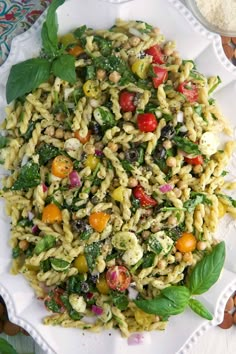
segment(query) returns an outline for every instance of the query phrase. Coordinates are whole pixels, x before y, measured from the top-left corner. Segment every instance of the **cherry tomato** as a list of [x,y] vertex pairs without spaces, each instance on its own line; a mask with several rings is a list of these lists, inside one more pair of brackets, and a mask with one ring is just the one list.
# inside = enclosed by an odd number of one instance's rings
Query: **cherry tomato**
[[73,164],[70,158],[66,156],[62,155],[59,155],[55,157],[52,163],[52,174],[57,177],[64,178],[66,177],[72,172],[73,168]]
[[81,136],[79,132],[79,130],[74,133],[74,137],[77,139],[83,144],[87,143],[90,139],[91,135],[91,131],[89,130],[86,136],[84,137]]
[[158,125],[158,123],[156,117],[153,113],[142,113],[137,116],[137,124],[140,131],[145,132],[151,132],[155,131]]
[[190,82],[185,81],[182,83],[178,85],[177,91],[178,91],[183,94],[190,103],[196,102],[198,99],[198,91],[196,85]]
[[155,45],[145,50],[145,53],[153,57],[152,60],[153,63],[162,64],[166,63],[165,62],[165,57],[163,52],[159,45]]
[[180,238],[177,241],[175,245],[176,249],[181,252],[183,253],[190,252],[194,251],[196,249],[197,241],[194,235],[191,233],[184,232]]
[[123,90],[120,94],[119,99],[119,103],[123,112],[134,112],[136,109],[136,105],[134,104],[134,100],[136,95],[134,92],[124,91]]
[[42,220],[44,223],[48,223],[51,224],[57,222],[61,222],[62,220],[62,215],[61,211],[55,204],[51,203],[44,207],[42,214]]
[[98,232],[102,232],[105,228],[110,218],[110,215],[103,212],[96,212],[91,214],[90,214],[89,218],[89,222],[90,226]]
[[61,299],[61,295],[65,294],[64,293],[64,290],[60,288],[56,288],[52,291],[51,291],[45,299],[44,302],[45,305],[48,310],[53,311],[51,305],[49,309],[49,302],[51,302],[53,300],[59,306],[60,310],[54,312],[58,312],[63,313],[65,311],[65,307]]
[[84,49],[78,45],[74,46],[68,50],[68,53],[73,56],[77,57],[82,53],[84,52]]
[[203,159],[202,155],[198,155],[198,156],[192,158],[188,157],[186,157],[184,158],[185,162],[186,162],[191,165],[202,165],[204,163],[204,159]]
[[167,80],[168,76],[168,71],[164,68],[157,66],[153,66],[153,70],[156,75],[157,76],[152,78],[153,84],[154,87],[156,88]]
[[135,198],[139,200],[142,207],[155,206],[157,205],[157,201],[145,193],[145,192],[142,186],[141,185],[137,185],[137,186],[133,188],[133,194]]
[[114,266],[110,268],[109,268],[106,273],[106,280],[109,287],[114,290],[122,291],[126,290],[129,286],[131,281],[131,277],[129,272],[127,268],[123,266]]

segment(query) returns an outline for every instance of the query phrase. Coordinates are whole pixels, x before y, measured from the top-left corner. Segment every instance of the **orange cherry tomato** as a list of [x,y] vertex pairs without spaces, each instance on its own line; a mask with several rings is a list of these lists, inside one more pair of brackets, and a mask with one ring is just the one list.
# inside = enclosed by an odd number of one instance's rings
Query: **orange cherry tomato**
[[61,211],[55,204],[51,203],[44,207],[42,215],[42,220],[44,223],[48,223],[61,222],[62,220],[62,215]]
[[84,137],[81,136],[79,132],[80,131],[76,131],[74,134],[75,139],[76,138],[83,144],[87,143],[90,139],[91,135],[91,131],[89,130],[86,136]]
[[131,281],[131,277],[129,272],[127,268],[123,266],[114,266],[110,268],[109,268],[107,272],[106,273],[106,277],[107,283],[110,288],[114,290],[122,291],[126,290],[129,286]]
[[55,157],[52,163],[52,174],[57,177],[64,178],[66,177],[72,172],[73,168],[73,164],[70,158],[66,156],[62,155],[59,155]]
[[75,46],[69,49],[68,53],[73,56],[77,57],[84,52],[84,49],[78,45]]
[[197,241],[194,235],[191,233],[184,232],[180,238],[177,241],[175,245],[176,249],[181,252],[183,253],[190,252],[194,251],[196,248]]
[[110,215],[103,212],[96,212],[91,214],[90,214],[89,218],[89,222],[90,226],[98,232],[102,232],[105,228],[107,224],[109,219],[110,219]]

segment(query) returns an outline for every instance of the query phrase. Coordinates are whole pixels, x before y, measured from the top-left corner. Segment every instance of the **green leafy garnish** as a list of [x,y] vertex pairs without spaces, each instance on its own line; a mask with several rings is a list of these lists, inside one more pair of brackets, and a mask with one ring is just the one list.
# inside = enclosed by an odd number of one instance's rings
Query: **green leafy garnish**
[[122,160],[120,161],[122,166],[126,172],[131,172],[133,168],[132,164],[127,160],[123,159],[125,160]]
[[0,149],[1,149],[7,146],[8,140],[8,138],[4,136],[0,135]]
[[217,76],[217,80],[216,84],[212,86],[210,90],[208,91],[208,95],[210,95],[218,86],[222,81],[221,80],[219,76]]
[[84,316],[82,315],[72,308],[72,307],[67,296],[65,295],[61,295],[60,298],[63,303],[65,306],[71,319],[75,321],[79,320]]
[[21,168],[17,179],[14,183],[12,187],[12,190],[20,190],[27,189],[35,187],[39,185],[41,181],[41,178],[39,170],[39,165],[31,161],[29,161]]
[[70,265],[70,263],[62,259],[54,258],[52,258],[51,261],[51,265],[53,269],[59,272],[60,272],[64,271],[68,269]]
[[52,145],[46,144],[42,144],[44,145],[40,145],[40,146],[37,150],[38,155],[39,153],[39,163],[40,165],[44,165],[50,160],[55,157],[60,153],[58,148]]
[[52,71],[54,75],[59,77],[63,80],[67,81],[71,83],[75,83],[76,79],[75,64],[75,58],[72,56],[68,54],[65,54],[61,55],[53,61],[52,66]]
[[38,241],[34,249],[34,253],[37,255],[41,254],[40,253],[48,250],[55,246],[56,242],[56,238],[54,236],[50,235],[47,235]]
[[196,144],[192,142],[186,138],[175,136],[173,139],[178,148],[182,150],[188,154],[196,155],[200,155],[201,153],[201,152]]
[[213,318],[212,314],[209,312],[201,302],[195,299],[190,299],[188,304],[189,306],[195,313],[208,320],[212,320]]
[[96,260],[100,253],[100,248],[99,243],[93,242],[95,243],[89,244],[91,245],[86,245],[84,251],[85,255],[89,270],[91,271],[94,269],[96,262]]
[[156,237],[151,235],[148,239],[147,241],[147,245],[148,245],[150,250],[156,254],[160,254],[163,249],[162,245],[161,244]]
[[126,310],[128,306],[129,302],[128,298],[125,294],[118,292],[113,291],[111,295],[113,303],[116,307],[122,311]]
[[183,204],[185,209],[189,211],[188,212],[192,213],[195,209],[197,205],[201,204],[205,204],[210,205],[212,204],[211,200],[209,200],[205,194],[197,193],[193,193],[195,192],[191,193],[191,199],[188,200]]
[[3,354],[18,354],[17,352],[11,344],[7,342],[4,338],[0,338],[0,353]]

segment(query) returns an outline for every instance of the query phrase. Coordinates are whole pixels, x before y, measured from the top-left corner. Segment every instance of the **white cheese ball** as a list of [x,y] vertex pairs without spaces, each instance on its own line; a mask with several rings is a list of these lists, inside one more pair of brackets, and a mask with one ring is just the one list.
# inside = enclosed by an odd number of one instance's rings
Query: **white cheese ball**
[[138,243],[136,246],[132,248],[127,250],[123,255],[122,258],[126,264],[127,266],[131,266],[136,264],[143,256],[143,249]]
[[85,313],[86,309],[86,303],[83,297],[84,296],[80,296],[77,294],[71,294],[69,297],[69,301],[71,305],[74,310],[80,313]]
[[127,250],[132,248],[136,246],[138,242],[137,238],[135,234],[131,232],[127,232],[123,231],[125,232],[117,232],[112,238],[112,244],[116,249],[123,250]]
[[217,152],[218,146],[219,146],[219,142],[218,138],[214,133],[210,132],[205,132],[201,137],[199,143],[199,150],[205,155],[210,156]]

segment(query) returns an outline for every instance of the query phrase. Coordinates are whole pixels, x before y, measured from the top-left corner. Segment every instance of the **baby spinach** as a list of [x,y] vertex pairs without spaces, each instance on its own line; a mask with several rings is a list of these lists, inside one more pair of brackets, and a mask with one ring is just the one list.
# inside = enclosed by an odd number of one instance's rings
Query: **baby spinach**
[[11,344],[7,342],[4,338],[0,338],[0,353],[3,354],[18,354],[17,352]]
[[1,149],[7,146],[8,140],[8,138],[4,136],[0,135],[0,149]]
[[97,44],[102,55],[106,57],[107,56],[111,55],[112,49],[112,42],[109,40],[97,35],[95,35],[93,39],[94,42],[97,43]]
[[[55,313],[61,313],[61,307],[56,301],[53,297],[51,298],[50,298],[47,300],[45,300],[45,306],[50,310]],[[49,294],[50,296],[50,293]]]
[[79,320],[84,316],[82,315],[72,308],[72,307],[69,301],[68,296],[64,295],[61,295],[60,298],[66,308],[71,319],[73,319],[75,321]]
[[68,269],[70,265],[70,263],[62,259],[54,258],[52,258],[51,261],[51,265],[53,269],[59,272],[60,272],[64,271]]
[[147,244],[150,250],[156,254],[160,254],[163,249],[162,245],[161,244],[157,239],[155,236],[152,235],[148,238],[147,243]]
[[129,299],[128,299],[127,295],[124,294],[119,292],[113,291],[111,295],[113,303],[119,310],[123,311],[127,309],[129,303]]
[[177,136],[176,135],[173,139],[178,148],[182,150],[188,154],[196,155],[200,155],[201,153],[201,152],[196,144],[192,142],[186,138],[181,137]]
[[34,249],[34,253],[37,255],[50,249],[55,246],[56,242],[56,238],[54,236],[50,235],[47,235],[38,241]]
[[100,247],[99,243],[95,242],[89,245],[86,245],[84,251],[88,267],[90,271],[94,271],[92,270],[94,269],[96,264],[96,260],[100,253]]
[[39,153],[39,163],[40,165],[44,165],[50,160],[58,155],[59,155],[59,150],[58,148],[53,146],[54,145],[47,144],[43,144],[42,146],[41,144],[37,150],[38,155]]
[[196,313],[202,317],[208,320],[212,320],[213,318],[212,314],[209,312],[201,302],[195,299],[190,299],[188,304],[191,309]]
[[133,170],[133,166],[132,165],[129,161],[124,159],[125,160],[120,160],[122,166],[126,172],[131,172]]
[[28,128],[26,132],[22,135],[25,140],[27,141],[32,137],[32,133],[35,128],[37,121],[31,121],[28,126]]
[[184,209],[185,207],[187,211],[191,213],[195,210],[196,206],[200,204],[204,204],[211,205],[212,203],[207,197],[205,194],[197,193],[191,193],[191,199],[190,199],[185,202],[184,203]]
[[155,253],[151,252],[148,252],[144,255],[142,265],[141,263],[142,268],[147,268],[153,266],[153,265],[155,259],[155,255],[156,257]]
[[12,190],[22,190],[31,188],[35,187],[40,184],[41,180],[39,169],[39,165],[31,161],[28,161],[20,170],[17,180],[13,183]]
[[12,258],[15,259],[19,257],[21,253],[21,248],[20,250],[19,246],[17,246],[13,248],[12,251]]
[[40,270],[44,272],[46,272],[50,270],[51,268],[51,262],[49,257],[48,259],[41,261],[40,262]]
[[199,261],[193,269],[189,276],[187,280],[188,287],[192,294],[199,295],[207,291],[215,284],[219,277],[223,267],[225,259],[225,243],[221,242],[214,247],[212,251]]

